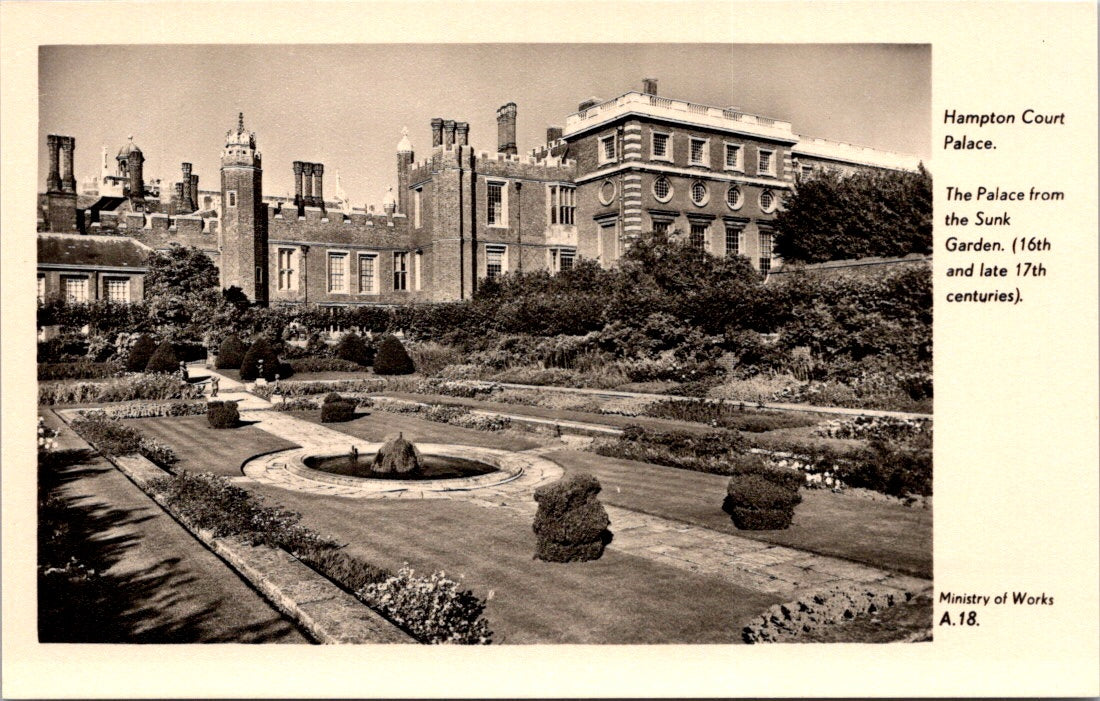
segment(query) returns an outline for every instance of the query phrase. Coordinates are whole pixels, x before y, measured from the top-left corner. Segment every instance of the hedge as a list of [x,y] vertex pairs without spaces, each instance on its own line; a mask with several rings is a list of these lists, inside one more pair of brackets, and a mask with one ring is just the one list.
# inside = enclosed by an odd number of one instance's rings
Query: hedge
[[159,345],[146,366],[145,371],[149,373],[158,373],[169,374],[176,373],[179,369],[179,362],[173,346],[170,342],[164,341]]
[[387,334],[381,337],[374,361],[374,370],[377,375],[395,375],[410,374],[416,371],[412,360],[406,351],[401,341],[394,336]]
[[130,349],[126,366],[130,372],[143,372],[157,349],[157,346],[153,338],[146,334],[142,334],[138,338]]
[[551,562],[588,561],[598,559],[612,536],[608,528],[610,521],[606,511],[596,496],[601,489],[598,479],[590,474],[576,474],[537,489],[534,496],[538,506],[533,526],[537,539],[536,558]]
[[238,406],[236,401],[215,401],[208,402],[207,415],[208,424],[211,428],[218,429],[227,429],[236,428],[240,422]]
[[216,360],[216,369],[240,369],[244,356],[247,351],[247,347],[237,335],[230,335],[220,344]]

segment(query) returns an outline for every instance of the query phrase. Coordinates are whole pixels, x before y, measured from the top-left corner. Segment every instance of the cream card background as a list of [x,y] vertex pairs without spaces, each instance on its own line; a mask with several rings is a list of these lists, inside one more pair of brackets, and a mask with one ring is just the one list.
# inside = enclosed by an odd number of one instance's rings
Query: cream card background
[[[1097,235],[1097,120],[1096,6],[1088,3],[821,3],[515,2],[501,3],[146,3],[3,3],[2,19],[3,249],[3,691],[5,697],[236,696],[453,696],[1039,695],[1096,695],[1098,670]],[[935,579],[937,591],[995,594],[1018,589],[1055,596],[1053,606],[979,608],[980,628],[935,627],[935,642],[923,645],[558,647],[468,649],[253,646],[42,646],[34,641],[33,291],[38,45],[75,43],[350,43],[433,42],[718,42],[931,43],[933,60],[933,172],[936,202],[935,383]],[[945,304],[948,289],[944,190],[947,184],[1065,190],[1064,204],[1014,207],[1013,235],[1046,235],[1053,241],[1046,280],[1027,283],[1021,306]],[[1067,114],[1065,127],[981,131],[999,141],[998,151],[960,155],[940,149],[945,133],[977,135],[978,129],[943,125],[943,111],[1020,113],[1027,107]]]

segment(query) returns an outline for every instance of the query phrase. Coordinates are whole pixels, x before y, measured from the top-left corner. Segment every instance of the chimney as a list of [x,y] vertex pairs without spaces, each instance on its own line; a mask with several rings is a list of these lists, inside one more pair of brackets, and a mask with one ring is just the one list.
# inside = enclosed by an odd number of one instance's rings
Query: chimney
[[174,184],[175,195],[174,199],[175,208],[173,213],[179,213],[185,211],[186,205],[183,199],[184,187],[184,183],[179,182]]
[[73,166],[73,159],[75,147],[75,137],[62,137],[59,145],[62,153],[62,157],[60,165],[61,175],[61,186],[63,191],[68,192],[75,193],[76,189],[76,185]]
[[59,167],[59,161],[60,137],[50,134],[47,138],[49,157],[49,170],[47,180],[47,192],[57,192],[61,191],[61,181]]
[[563,128],[560,126],[548,126],[546,132],[546,140],[548,144],[556,141],[562,138],[563,132]]
[[313,180],[312,176],[313,168],[313,164],[304,162],[302,163],[303,171],[303,202],[305,206],[314,206],[313,193]]
[[180,202],[180,207],[179,211],[188,213],[193,211],[191,205],[193,198],[191,191],[192,172],[192,163],[181,163],[182,176],[180,185],[182,186],[179,198]]
[[312,164],[313,180],[313,189],[315,202],[315,206],[320,207],[324,210],[323,185],[323,176],[324,168],[323,164],[317,163]]
[[579,104],[577,108],[578,112],[582,112],[602,102],[602,98],[596,97],[590,97]]
[[300,161],[294,161],[292,165],[294,177],[295,191],[295,196],[294,201],[295,205],[299,207],[304,206],[303,197],[303,168],[304,164]]
[[445,149],[449,149],[453,147],[455,137],[456,125],[454,120],[445,120],[443,123],[443,145]]
[[464,146],[468,145],[469,124],[465,122],[456,122],[456,145]]
[[657,79],[651,78],[644,78],[642,92],[651,95],[657,95],[658,93],[657,83],[658,83]]
[[431,120],[432,136],[432,144],[433,148],[441,146],[443,142],[443,120],[440,118],[434,118]]
[[509,102],[499,108],[497,112],[498,132],[498,152],[513,155],[517,155],[516,134],[516,122],[517,108],[515,103]]
[[191,211],[197,211],[199,208],[199,176],[196,174],[191,174],[191,198],[190,205]]

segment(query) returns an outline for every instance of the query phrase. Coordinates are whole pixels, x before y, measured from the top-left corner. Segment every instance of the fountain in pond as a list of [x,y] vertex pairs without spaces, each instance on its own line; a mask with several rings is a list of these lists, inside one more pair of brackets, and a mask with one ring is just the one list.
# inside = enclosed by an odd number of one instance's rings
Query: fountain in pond
[[410,478],[414,477],[422,471],[422,459],[419,452],[412,443],[403,438],[403,434],[399,433],[396,437],[392,437],[383,444],[375,454],[371,469],[374,473],[385,474],[400,474]]

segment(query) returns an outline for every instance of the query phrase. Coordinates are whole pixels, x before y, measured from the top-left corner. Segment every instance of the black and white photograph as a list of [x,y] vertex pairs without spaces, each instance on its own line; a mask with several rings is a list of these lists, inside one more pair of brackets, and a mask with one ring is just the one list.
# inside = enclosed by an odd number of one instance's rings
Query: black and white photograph
[[[938,668],[973,642],[1004,649],[978,657],[1022,673],[1026,631],[1060,620],[1067,650],[1098,605],[1078,587],[1098,575],[1079,538],[1054,536],[1074,519],[1096,526],[1096,497],[1086,474],[1096,386],[1080,380],[1089,345],[1052,311],[1077,308],[1064,291],[1091,275],[1081,226],[1097,209],[1069,179],[1071,156],[1048,146],[1051,162],[1008,170],[1007,161],[1058,142],[1097,115],[1041,83],[1016,103],[958,89],[955,30],[898,29],[887,8],[925,28],[932,20],[888,2],[798,17],[800,5],[745,14],[750,31],[633,32],[601,6],[584,32],[536,31],[550,3],[526,2],[500,13],[525,28],[511,33],[473,4],[424,3],[422,19],[403,25],[406,9],[366,3],[312,5],[295,41],[291,7],[180,6],[118,8],[113,36],[90,5],[88,31],[59,30],[5,55],[5,95],[27,95],[18,153],[5,129],[5,224],[4,415],[34,415],[18,435],[5,428],[5,641],[19,616],[19,651],[113,657],[167,655],[183,678],[136,682],[156,665],[79,693],[97,695],[461,696],[892,693],[933,689]],[[1078,45],[1037,38],[1036,62]],[[1009,36],[1039,9],[1031,4],[992,33]],[[1058,338],[1066,352],[1063,375],[1041,359]],[[1041,435],[1057,446],[1067,479],[1055,479]],[[811,16],[829,17],[836,34],[810,29]],[[341,659],[350,681],[323,685]],[[623,8],[674,10],[676,3],[623,3]],[[709,5],[706,14],[736,23],[737,12]],[[364,27],[335,30],[361,9]],[[835,659],[838,679],[813,686]],[[850,27],[859,15],[890,31]],[[298,677],[317,663],[318,687]],[[198,673],[210,663],[240,672]]]
[[[929,151],[930,47],[926,45],[59,46],[42,48],[38,285],[40,456],[39,637],[43,642],[617,644],[929,641],[932,627],[931,175],[922,163]],[[142,80],[117,82],[119,67],[140,64]]]

